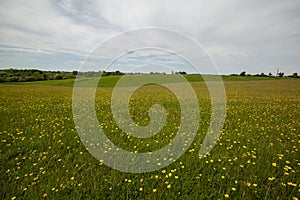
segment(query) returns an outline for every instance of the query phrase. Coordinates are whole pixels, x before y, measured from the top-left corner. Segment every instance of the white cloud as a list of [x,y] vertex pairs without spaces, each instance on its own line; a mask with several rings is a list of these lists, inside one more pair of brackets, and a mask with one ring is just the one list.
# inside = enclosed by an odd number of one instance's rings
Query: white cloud
[[[29,57],[39,53],[49,57],[49,66],[53,64],[56,56],[61,55],[65,56],[63,60],[57,59],[56,65],[62,66],[66,63],[80,63],[79,58],[83,59],[97,44],[122,31],[149,26],[174,29],[190,36],[203,45],[218,65],[223,73],[239,72],[241,68],[245,67],[247,71],[254,73],[266,72],[277,67],[286,67],[288,73],[299,70],[298,65],[300,58],[298,54],[300,50],[300,5],[298,0],[283,1],[250,1],[224,0],[216,1],[200,0],[184,1],[180,0],[170,1],[154,0],[150,1],[135,0],[121,1],[114,0],[108,1],[98,1],[60,0],[54,1],[46,0],[38,1],[30,0],[26,1],[18,0],[13,1],[2,0],[0,10],[0,22],[1,26],[0,41],[1,66],[20,66],[26,57],[19,55],[22,50]],[[26,63],[34,65],[47,65],[47,57],[43,59],[28,59]],[[12,59],[15,54],[16,60]],[[10,56],[8,60],[8,51]]]

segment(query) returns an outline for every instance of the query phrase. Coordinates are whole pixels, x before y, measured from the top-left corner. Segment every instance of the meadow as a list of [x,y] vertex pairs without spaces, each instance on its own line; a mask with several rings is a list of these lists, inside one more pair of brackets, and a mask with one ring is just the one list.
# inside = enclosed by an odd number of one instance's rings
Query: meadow
[[[168,166],[157,171],[137,174],[121,172],[107,167],[88,152],[78,136],[73,120],[72,109],[72,81],[68,80],[10,84],[0,84],[0,158],[1,164],[0,199],[165,199],[299,199],[300,193],[300,80],[295,79],[253,80],[244,81],[227,79],[224,83],[227,96],[226,118],[222,133],[216,145],[207,157],[199,159],[198,152],[210,122],[210,98],[204,82],[193,78],[191,84],[197,94],[201,117],[197,136],[184,155]],[[146,152],[160,149],[171,141],[180,126],[180,111],[176,96],[164,87],[157,85],[146,85],[139,88],[132,97],[130,103],[130,112],[134,121],[139,125],[147,125],[150,121],[148,110],[155,102],[163,105],[169,115],[164,128],[152,138],[141,139],[130,136],[117,127],[110,110],[110,99],[114,80],[104,80],[104,87],[98,88],[96,95],[96,108],[100,126],[114,143],[123,149],[134,152]]]

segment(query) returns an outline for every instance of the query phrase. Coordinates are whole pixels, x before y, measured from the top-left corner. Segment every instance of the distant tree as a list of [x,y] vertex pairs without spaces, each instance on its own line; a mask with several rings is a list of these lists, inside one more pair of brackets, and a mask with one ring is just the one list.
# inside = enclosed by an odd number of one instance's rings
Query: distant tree
[[267,77],[267,75],[262,72],[260,75],[260,76],[265,77]]
[[298,73],[296,72],[292,74],[292,77],[297,78],[298,77]]
[[34,80],[38,81],[36,80],[42,80],[43,78],[41,74],[37,71],[33,73],[32,76],[34,79]]
[[178,71],[180,72],[175,72],[175,74],[184,74],[182,75],[188,74],[184,71]]
[[63,79],[63,76],[60,74],[55,74],[54,78],[55,80],[59,80]]
[[268,75],[271,76],[272,76],[272,73],[270,71]]
[[278,75],[279,77],[283,77],[284,76],[284,72],[279,72]]
[[77,76],[78,72],[79,71],[73,71],[73,73],[72,71],[73,75]]
[[244,71],[240,73],[240,76],[246,76],[246,71]]

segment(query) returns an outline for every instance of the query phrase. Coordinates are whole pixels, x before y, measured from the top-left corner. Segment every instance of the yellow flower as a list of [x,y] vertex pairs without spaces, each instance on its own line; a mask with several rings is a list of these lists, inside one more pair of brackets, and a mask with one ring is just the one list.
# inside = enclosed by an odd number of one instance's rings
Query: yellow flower
[[231,191],[236,191],[236,188],[234,187],[230,188],[233,190]]
[[139,191],[143,191],[143,188],[139,188]]
[[277,178],[274,177],[269,177],[268,180],[270,181],[272,181]]
[[296,183],[288,182],[287,184],[290,186],[296,187],[298,185]]
[[74,177],[71,177],[70,180],[73,181],[74,179]]
[[168,189],[171,188],[171,184],[170,183],[167,187]]
[[46,198],[47,196],[46,192],[44,195],[43,193],[43,197]]
[[225,198],[229,198],[229,194],[225,194],[224,196]]
[[156,191],[157,193],[157,189],[153,189],[154,194]]
[[278,165],[276,163],[272,163],[272,166],[275,167]]

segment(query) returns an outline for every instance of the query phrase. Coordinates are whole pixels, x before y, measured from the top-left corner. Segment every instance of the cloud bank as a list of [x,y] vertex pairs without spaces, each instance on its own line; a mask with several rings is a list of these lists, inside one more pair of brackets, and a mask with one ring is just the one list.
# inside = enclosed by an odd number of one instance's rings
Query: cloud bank
[[[181,1],[177,0],[173,1],[137,1],[133,0],[125,1],[100,1],[58,0],[54,1],[46,0],[37,1],[33,0],[24,1],[18,0],[13,1],[7,0],[2,0],[0,8],[0,46],[0,68],[36,68],[50,70],[78,70],[81,63],[93,48],[100,43],[121,32],[144,27],[159,27],[176,30],[193,38],[204,47],[223,74],[238,73],[245,70],[250,73],[274,73],[277,67],[287,74],[299,72],[300,66],[300,2],[296,0],[282,1],[277,0],[271,1],[249,1],[223,0],[215,1],[201,0]],[[133,60],[127,59],[129,64]]]

